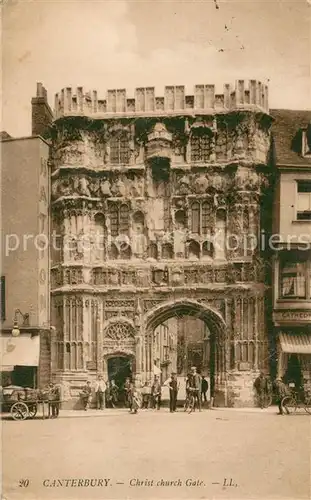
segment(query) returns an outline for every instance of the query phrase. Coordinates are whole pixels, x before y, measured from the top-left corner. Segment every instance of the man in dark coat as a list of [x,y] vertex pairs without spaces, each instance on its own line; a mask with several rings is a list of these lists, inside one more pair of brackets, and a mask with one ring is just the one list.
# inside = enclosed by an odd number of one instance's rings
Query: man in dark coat
[[207,402],[207,398],[206,394],[208,390],[208,382],[205,377],[206,376],[202,376],[201,386],[202,402]]
[[255,379],[254,386],[256,390],[259,402],[259,405],[262,410],[265,406],[264,401],[265,403],[265,397],[268,393],[268,389],[267,380],[263,372],[260,372],[260,375]]
[[86,412],[89,407],[89,404],[91,396],[92,390],[90,381],[87,381],[85,385],[82,389],[81,395],[82,405],[83,403],[83,408]]
[[276,400],[279,410],[279,415],[283,415],[284,413],[282,405],[282,401],[285,396],[289,395],[289,391],[287,387],[283,381],[279,378],[277,378],[274,385],[275,386]]
[[172,373],[168,384],[169,388],[170,400],[170,412],[174,412],[176,411],[178,391],[179,387],[176,373]]

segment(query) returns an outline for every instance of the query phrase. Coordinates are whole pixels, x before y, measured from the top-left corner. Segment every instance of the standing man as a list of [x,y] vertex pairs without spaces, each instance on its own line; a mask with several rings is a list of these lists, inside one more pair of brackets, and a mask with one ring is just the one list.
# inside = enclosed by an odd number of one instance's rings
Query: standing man
[[267,381],[265,376],[263,372],[260,372],[260,374],[256,379],[254,383],[254,386],[256,390],[258,398],[260,408],[263,409],[265,406],[265,397],[267,393]]
[[107,387],[102,375],[98,375],[97,382],[96,380],[95,387],[96,401],[97,405],[97,409],[101,409],[102,411],[105,407],[105,392],[107,388]]
[[206,394],[208,390],[208,382],[205,377],[206,376],[202,376],[201,387],[201,395],[202,395],[201,399],[202,403],[205,402],[207,402],[207,398]]
[[279,415],[284,415],[282,403],[283,398],[289,394],[289,391],[283,381],[279,378],[277,378],[275,382],[276,402],[278,406],[279,410]]
[[60,386],[50,382],[49,387],[48,393],[49,405],[49,409],[48,411],[49,417],[53,418],[57,418],[59,415],[60,403],[61,395]]
[[129,377],[127,377],[124,384],[124,395],[125,405],[127,408],[128,406],[131,412],[131,382]]
[[170,398],[170,412],[176,412],[177,398],[179,386],[176,373],[172,373],[169,382],[168,382]]
[[89,407],[89,404],[91,396],[92,389],[91,386],[91,382],[89,381],[87,381],[85,386],[83,388],[81,394],[81,398],[83,406],[83,408],[86,412]]
[[154,381],[151,389],[152,401],[153,408],[157,408],[157,410],[160,410],[161,400],[161,385],[159,379],[159,378],[156,374],[154,377]]
[[[192,389],[195,400],[197,403],[200,412],[201,410],[201,376],[198,374],[195,366],[193,366],[192,368],[191,366],[191,371],[190,386]],[[195,412],[195,407],[194,410]]]
[[119,389],[115,382],[115,380],[111,380],[110,389],[110,393],[112,405],[114,408],[118,403],[118,393]]

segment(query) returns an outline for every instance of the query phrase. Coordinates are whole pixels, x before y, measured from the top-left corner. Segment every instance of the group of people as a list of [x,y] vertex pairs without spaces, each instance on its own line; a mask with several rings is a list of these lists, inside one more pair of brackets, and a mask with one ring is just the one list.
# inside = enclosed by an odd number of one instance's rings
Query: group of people
[[282,405],[282,400],[287,396],[291,394],[291,388],[299,389],[298,391],[304,392],[304,387],[296,387],[296,384],[294,382],[290,382],[287,384],[279,377],[272,383],[269,377],[265,376],[264,372],[260,372],[259,376],[255,380],[254,385],[257,395],[260,408],[262,409],[266,406],[265,403],[267,396],[275,394],[275,400],[278,407],[278,415],[284,415],[284,409]]
[[[126,379],[123,387],[119,389],[114,380],[106,382],[100,373],[93,387],[89,380],[82,389],[80,395],[84,410],[87,411],[90,406],[93,390],[95,395],[97,409],[102,410],[107,407],[114,408],[121,399],[132,414],[136,414],[139,408],[146,409],[151,408],[160,410],[162,397],[162,385],[159,376],[155,375],[152,382],[147,382],[143,385],[128,378]],[[190,391],[193,393],[197,403],[197,407],[201,410],[201,402],[207,400],[208,383],[206,379],[197,373],[196,367],[192,367],[186,379],[186,394],[189,395]],[[169,390],[169,408],[171,413],[176,412],[178,392],[180,388],[176,373],[172,373],[170,377],[164,384]]]
[[[146,409],[150,408],[160,410],[161,406],[162,392],[162,387],[160,379],[158,375],[155,375],[152,383],[145,382],[141,389],[127,378],[125,386],[127,396],[126,400],[131,413],[137,413],[139,408]],[[196,367],[192,367],[191,372],[187,375],[186,382],[186,397],[188,397],[191,392],[194,396],[196,405],[201,412],[201,401],[207,401],[208,382],[205,377],[200,375],[197,371]],[[173,372],[167,381],[162,385],[169,388],[169,409],[171,413],[176,412],[177,405],[178,393],[180,386],[176,373]]]
[[[94,391],[96,399],[96,408],[101,411],[107,407],[115,408],[119,400],[119,389],[114,380],[109,381],[105,382],[102,375],[98,375],[97,379],[94,386]],[[93,389],[90,381],[87,381],[80,394],[84,410],[87,411],[90,405]]]

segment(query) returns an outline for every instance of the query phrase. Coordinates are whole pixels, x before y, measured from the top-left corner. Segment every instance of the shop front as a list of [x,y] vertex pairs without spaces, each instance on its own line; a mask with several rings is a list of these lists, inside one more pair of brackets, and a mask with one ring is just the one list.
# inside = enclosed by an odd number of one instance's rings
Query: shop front
[[26,334],[22,334],[17,337],[3,335],[1,338],[1,385],[4,387],[10,385],[33,388],[37,388],[38,382],[38,372],[40,349],[40,335],[28,333]]
[[278,355],[277,376],[283,379],[288,384],[294,384],[296,388],[303,388],[310,385],[311,381],[311,333],[310,328],[294,327],[290,328],[284,329],[278,333],[277,343]]

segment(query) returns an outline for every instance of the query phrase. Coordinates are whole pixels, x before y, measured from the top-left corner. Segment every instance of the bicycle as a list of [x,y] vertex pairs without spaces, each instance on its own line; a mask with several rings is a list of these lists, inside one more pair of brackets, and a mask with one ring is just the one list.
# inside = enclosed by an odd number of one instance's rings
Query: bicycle
[[288,415],[291,413],[295,413],[296,412],[298,408],[302,408],[307,412],[305,413],[311,414],[311,395],[309,394],[303,394],[303,398],[301,398],[299,394],[296,392],[294,392],[290,395],[288,395],[283,398],[281,402],[282,407],[283,407]]
[[187,395],[184,407],[184,411],[186,412],[186,411],[190,414],[191,412],[195,410],[196,398],[194,392],[195,394],[195,389],[190,388],[188,391],[189,391]]
[[[263,402],[263,408],[268,408],[272,403],[273,397],[271,392],[267,392],[269,393],[265,393],[263,399],[262,404]],[[257,393],[257,403],[258,407],[261,407],[261,404],[260,397]]]

